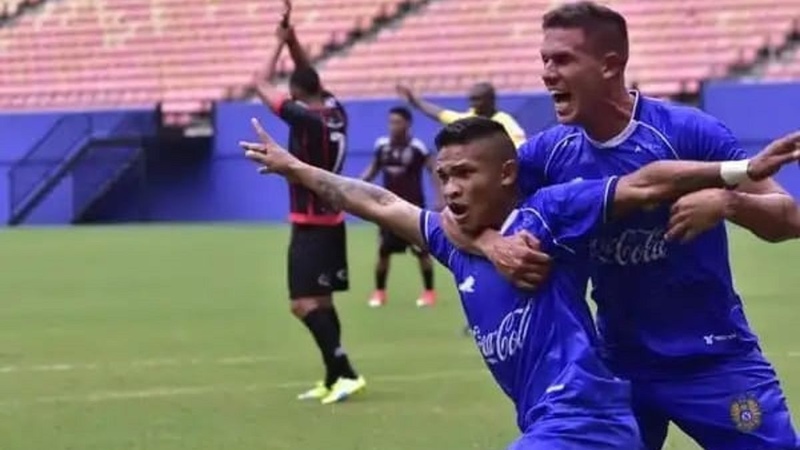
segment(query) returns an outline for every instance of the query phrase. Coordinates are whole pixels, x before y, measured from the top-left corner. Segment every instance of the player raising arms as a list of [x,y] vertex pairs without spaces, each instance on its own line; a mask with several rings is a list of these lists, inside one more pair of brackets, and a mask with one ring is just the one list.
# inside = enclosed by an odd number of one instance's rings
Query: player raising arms
[[[597,320],[608,364],[616,374],[632,380],[634,408],[647,449],[662,448],[670,420],[707,450],[793,449],[800,447],[776,373],[762,353],[733,286],[724,218],[730,219],[768,240],[775,241],[800,236],[800,211],[792,199],[771,178],[757,181],[740,180],[735,189],[709,189],[686,196],[672,205],[664,204],[632,215],[604,229],[590,244],[592,297],[598,305]],[[738,161],[745,168],[747,155],[724,124],[697,109],[651,99],[626,89],[624,75],[629,45],[625,18],[611,9],[588,2],[562,5],[544,15],[541,55],[544,66],[543,81],[553,98],[559,125],[532,137],[519,151],[521,189],[529,194],[546,185],[624,175],[657,160]],[[493,230],[485,230],[475,242],[466,241],[455,221],[444,220],[448,236],[463,247],[485,254],[500,271],[526,286],[546,286],[536,264],[529,267],[524,258],[537,253],[522,240],[505,238]],[[773,142],[765,151],[798,148],[798,134]],[[678,242],[685,237],[695,237],[692,241]]]
[[[378,174],[382,174],[384,186],[399,197],[417,206],[424,207],[423,178],[423,169],[427,168],[434,177],[435,158],[428,151],[424,143],[411,135],[412,114],[406,107],[395,107],[389,110],[389,135],[381,137],[375,142],[375,154],[372,162],[363,173],[361,178],[366,181],[372,181]],[[387,300],[385,288],[390,264],[390,258],[393,253],[404,253],[409,246],[418,260],[423,279],[424,291],[417,300],[417,307],[434,306],[436,298],[433,282],[433,271],[432,262],[427,252],[416,246],[409,243],[389,230],[380,228],[379,256],[375,271],[376,289],[369,301],[371,307],[382,307]],[[434,182],[436,194],[436,205],[441,205],[441,195],[438,187],[438,183]]]
[[521,437],[511,446],[511,450],[627,450],[640,448],[640,438],[630,407],[629,383],[612,375],[596,353],[596,336],[589,308],[584,298],[586,267],[591,237],[598,228],[611,226],[618,217],[698,189],[763,179],[776,172],[782,165],[800,159],[800,150],[784,145],[771,146],[747,162],[716,162],[663,161],[650,164],[628,175],[560,184],[520,198],[516,179],[518,170],[515,146],[500,124],[485,118],[476,117],[459,120],[443,129],[435,139],[438,150],[437,169],[446,202],[462,231],[468,234],[489,226],[505,236],[524,230],[538,236],[544,249],[555,255],[549,281],[533,292],[518,289],[497,272],[489,260],[460,251],[445,237],[439,213],[426,211],[377,186],[359,180],[343,177],[306,164],[278,146],[253,118],[261,143],[241,142],[247,157],[259,164],[261,173],[275,172],[314,191],[332,205],[387,228],[412,243],[426,249],[454,274],[466,316],[478,347],[495,380],[515,404]]
[[468,93],[470,108],[467,112],[459,112],[443,108],[420,97],[407,85],[399,84],[396,89],[401,98],[434,120],[446,125],[460,119],[473,116],[479,116],[489,118],[501,124],[517,146],[521,145],[525,140],[525,132],[511,115],[498,109],[496,103],[496,92],[494,86],[487,82],[480,82],[471,87]]
[[[307,326],[321,352],[326,370],[325,380],[297,397],[302,400],[314,399],[326,404],[341,401],[365,387],[365,380],[355,372],[341,344],[341,325],[333,301],[333,292],[348,290],[346,235],[343,213],[330,205],[327,201],[300,185],[290,184],[290,220],[292,224],[288,260],[289,291],[292,313]],[[347,116],[342,106],[332,94],[323,89],[318,73],[310,64],[309,60],[298,40],[286,14],[278,28],[279,46],[287,45],[295,66],[289,80],[290,98],[278,92],[270,84],[262,83],[256,88],[263,102],[290,127],[289,150],[308,164],[333,172],[339,172],[342,168],[346,150]],[[287,2],[287,11],[292,5]]]

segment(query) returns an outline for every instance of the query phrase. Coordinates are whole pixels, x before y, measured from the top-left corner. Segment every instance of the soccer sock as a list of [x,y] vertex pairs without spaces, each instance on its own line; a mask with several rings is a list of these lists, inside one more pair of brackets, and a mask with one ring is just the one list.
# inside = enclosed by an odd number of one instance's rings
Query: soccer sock
[[[341,337],[341,324],[337,311],[334,306],[331,309],[332,316],[336,330],[337,336]],[[336,340],[338,341],[340,338]]]
[[338,359],[336,355],[339,347],[338,338],[339,334],[336,327],[329,308],[318,308],[305,315],[302,320],[309,330],[321,352],[326,371],[325,384],[329,388],[335,383],[339,376]]
[[433,278],[433,268],[423,268],[421,271],[422,273],[424,289],[427,291],[431,291],[434,287]]
[[335,341],[336,343],[336,349],[334,353],[338,374],[338,375],[346,378],[355,379],[359,377],[353,368],[346,353],[341,345],[341,324],[335,307],[331,307],[329,310],[336,329]]
[[379,264],[375,271],[375,279],[376,289],[381,291],[385,290],[388,276],[388,270],[383,266]]
[[340,377],[356,379],[358,376],[351,365],[346,353],[340,344],[341,328],[336,311],[332,308],[317,308],[306,315],[302,320],[311,332],[321,352],[326,369],[325,385],[330,388],[336,381]]

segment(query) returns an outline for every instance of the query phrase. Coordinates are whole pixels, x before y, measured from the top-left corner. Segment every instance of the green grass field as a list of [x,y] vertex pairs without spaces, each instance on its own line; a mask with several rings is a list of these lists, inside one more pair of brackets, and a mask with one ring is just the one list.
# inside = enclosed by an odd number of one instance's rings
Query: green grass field
[[[0,232],[0,450],[236,449],[381,450],[436,449],[503,449],[516,435],[511,405],[491,380],[470,340],[461,335],[462,316],[450,278],[439,268],[440,305],[431,310],[419,310],[413,305],[421,283],[411,257],[396,257],[390,279],[390,305],[373,311],[364,303],[371,290],[376,234],[372,226],[351,227],[349,237],[352,290],[337,299],[344,325],[346,345],[358,369],[369,379],[368,392],[349,403],[330,407],[294,401],[296,393],[321,375],[319,356],[304,328],[289,315],[285,286],[286,229],[264,227],[186,226],[170,227],[45,229]],[[796,263],[800,244],[768,245],[740,232],[732,233],[737,286],[746,299],[749,316],[780,373],[794,410],[800,409],[800,340],[796,292],[800,290]],[[696,449],[687,438],[673,431],[667,449]]]

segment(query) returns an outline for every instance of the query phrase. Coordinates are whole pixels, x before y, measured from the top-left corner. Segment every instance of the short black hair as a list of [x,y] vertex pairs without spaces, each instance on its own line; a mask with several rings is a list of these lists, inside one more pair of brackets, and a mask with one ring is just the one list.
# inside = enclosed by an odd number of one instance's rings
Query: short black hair
[[492,83],[488,82],[478,82],[472,86],[472,90],[479,90],[483,92],[492,98],[496,98],[496,92],[494,87]]
[[543,29],[554,28],[580,28],[591,42],[598,43],[607,49],[611,49],[619,53],[626,63],[629,55],[629,43],[626,19],[619,13],[608,7],[589,1],[578,1],[580,2],[567,3],[549,11],[543,17],[542,25]]
[[402,106],[396,106],[389,109],[389,114],[394,114],[399,116],[406,120],[406,122],[411,123],[412,121],[412,114],[410,110],[406,107]]
[[313,95],[321,93],[322,89],[320,78],[318,72],[312,67],[301,67],[292,72],[289,81],[290,85],[294,86],[303,90],[306,94]]
[[455,145],[466,145],[478,140],[490,138],[500,138],[502,147],[494,154],[504,157],[504,159],[515,156],[515,148],[513,142],[503,126],[503,125],[493,120],[479,116],[472,116],[455,121],[445,127],[435,136],[435,146],[439,150],[446,146]]

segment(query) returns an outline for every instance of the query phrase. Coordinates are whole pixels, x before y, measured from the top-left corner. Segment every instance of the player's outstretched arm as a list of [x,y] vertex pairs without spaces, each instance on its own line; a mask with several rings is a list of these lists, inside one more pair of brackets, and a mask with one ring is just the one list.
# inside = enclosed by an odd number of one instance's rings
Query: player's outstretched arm
[[729,192],[725,210],[725,218],[747,229],[760,238],[769,242],[781,242],[791,239],[800,238],[800,207],[791,196],[778,186],[776,182],[769,180],[771,185],[775,185],[777,189],[764,192],[755,192],[749,189]]
[[409,203],[387,190],[364,181],[338,175],[304,163],[279,146],[263,129],[257,119],[251,119],[262,143],[240,142],[240,144],[246,151],[246,156],[260,165],[262,173],[276,173],[313,191],[333,207],[345,211],[382,226],[403,237],[409,242],[422,248],[426,247],[419,225],[421,209]]
[[284,0],[284,14],[279,29],[279,37],[285,42],[289,49],[291,57],[295,65],[295,69],[311,67],[311,61],[305,50],[300,43],[296,35],[294,28],[291,24],[291,18],[292,4],[291,0]]
[[286,29],[286,34],[285,41],[296,69],[311,67],[311,60],[310,58],[297,37],[294,27],[290,25]]
[[[681,197],[672,207],[669,228],[666,234],[666,239],[688,241],[717,225],[724,220],[729,220],[749,230],[755,235],[768,242],[777,242],[800,237],[800,208],[793,198],[773,179],[769,178],[758,182],[745,182],[738,186],[736,190],[722,189],[708,189]],[[726,127],[714,119],[708,119],[699,125],[691,143],[700,143],[701,153],[685,159],[723,160],[735,159],[744,153],[736,139]],[[765,150],[777,147],[791,148],[797,145],[796,134],[790,134],[770,143]]]
[[685,194],[709,188],[724,187],[733,187],[746,182],[756,182],[767,179],[774,174],[784,165],[800,160],[800,133],[786,137],[785,145],[770,146],[749,160],[717,162],[679,161],[658,161],[651,163],[628,175],[621,177],[617,185],[613,202],[613,215],[617,217],[636,209],[644,208],[675,199]]
[[403,84],[397,84],[396,89],[401,98],[402,98],[411,105],[432,119],[442,123],[447,124],[456,120],[461,117],[457,112],[448,110],[421,98],[409,87]]

